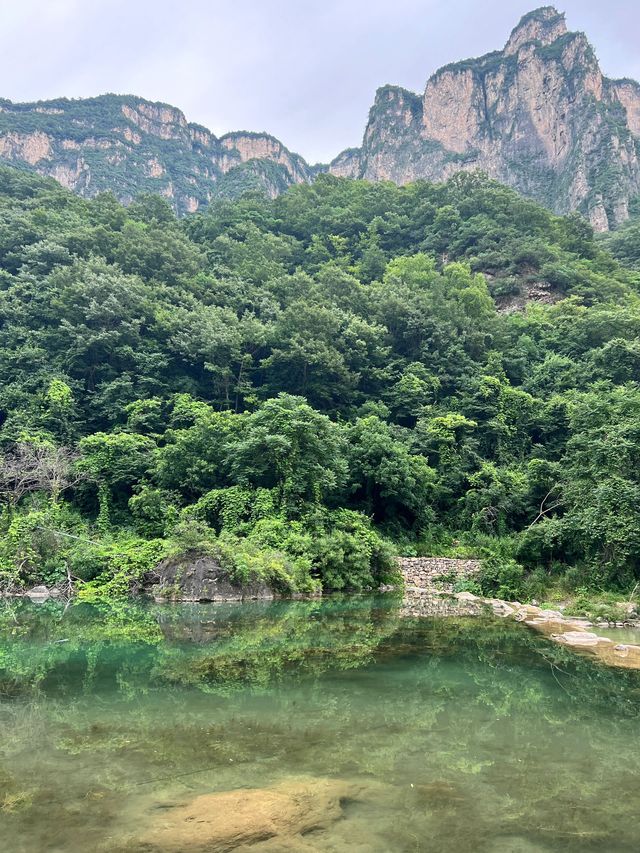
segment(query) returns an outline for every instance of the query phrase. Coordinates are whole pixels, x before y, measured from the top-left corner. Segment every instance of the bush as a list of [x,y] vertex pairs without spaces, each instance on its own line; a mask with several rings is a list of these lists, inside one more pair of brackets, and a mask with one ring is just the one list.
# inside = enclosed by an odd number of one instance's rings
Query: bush
[[312,547],[314,570],[318,573],[324,588],[334,590],[348,589],[357,591],[376,588],[381,584],[394,584],[398,582],[398,571],[393,558],[393,547],[373,529],[368,519],[362,513],[346,510],[337,510],[330,514],[328,529],[312,538]]
[[236,583],[244,585],[257,581],[262,581],[283,594],[298,592],[308,594],[314,594],[320,591],[320,583],[311,577],[311,560],[305,556],[292,557],[285,552],[263,547],[248,539],[242,539],[228,534],[220,537],[215,550],[222,566],[228,571],[230,576]]
[[152,570],[169,553],[170,547],[168,541],[161,539],[146,540],[126,534],[107,542],[102,542],[96,545],[96,558],[104,567],[101,573],[79,589],[78,594],[81,599],[92,600],[103,598],[122,598],[131,594],[141,582],[144,575]]
[[84,532],[77,515],[67,505],[47,503],[41,506],[35,501],[24,511],[4,515],[3,535],[0,539],[0,584],[6,587],[19,587],[42,582],[53,584],[66,578],[67,567],[78,542],[74,534]]
[[549,585],[550,578],[545,570],[538,567],[523,579],[521,586],[521,594],[523,599],[528,600],[536,599],[541,600],[545,598]]
[[154,488],[147,484],[142,484],[137,491],[129,500],[128,505],[134,520],[137,531],[143,536],[154,537],[165,535],[170,532],[177,523],[178,515],[178,510],[176,506],[176,496],[159,488]]
[[472,578],[461,578],[453,585],[453,593],[467,592],[479,596],[483,594],[482,587],[478,581]]
[[517,599],[523,593],[524,568],[513,559],[504,559],[497,557],[492,557],[483,561],[479,577],[479,583],[484,595],[505,599]]

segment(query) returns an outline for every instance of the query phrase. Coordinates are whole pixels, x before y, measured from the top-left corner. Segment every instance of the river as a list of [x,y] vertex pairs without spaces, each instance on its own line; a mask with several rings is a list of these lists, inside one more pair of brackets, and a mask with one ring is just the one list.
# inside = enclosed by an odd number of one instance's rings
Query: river
[[148,841],[170,811],[204,794],[315,783],[341,785],[340,812],[299,835],[275,836],[242,845],[227,841],[205,849],[460,853],[635,852],[640,848],[640,738],[640,673],[605,668],[510,622],[488,618],[403,618],[398,597],[392,595],[256,604],[164,605],[123,602],[107,605],[7,602],[0,607],[0,849],[13,853],[167,850]]

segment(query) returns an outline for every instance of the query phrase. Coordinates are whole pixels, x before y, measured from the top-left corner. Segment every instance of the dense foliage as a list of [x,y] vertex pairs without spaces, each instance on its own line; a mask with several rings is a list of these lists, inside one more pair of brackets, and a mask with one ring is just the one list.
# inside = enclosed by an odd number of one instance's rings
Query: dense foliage
[[640,309],[638,273],[621,267],[596,241],[588,225],[577,216],[560,218],[479,175],[458,175],[443,186],[418,183],[401,188],[322,176],[273,200],[250,194],[237,201],[218,201],[205,213],[178,220],[160,197],[142,197],[125,209],[107,194],[85,201],[42,179],[3,168],[0,173],[0,403],[3,507],[0,570],[7,583],[80,577],[98,587],[121,590],[171,549],[216,547],[239,577],[262,573],[294,589],[371,587],[390,573],[392,551],[493,554],[520,583],[524,565],[531,593],[556,573],[577,587],[630,587],[640,576]]

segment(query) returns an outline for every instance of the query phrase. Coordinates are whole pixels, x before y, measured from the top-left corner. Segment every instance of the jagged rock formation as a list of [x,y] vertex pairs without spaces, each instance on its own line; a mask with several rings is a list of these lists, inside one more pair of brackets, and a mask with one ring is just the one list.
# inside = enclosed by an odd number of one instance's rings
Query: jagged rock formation
[[422,96],[396,86],[383,86],[377,93],[361,147],[344,150],[329,166],[310,166],[269,134],[233,133],[217,138],[202,126],[189,124],[179,109],[129,96],[108,95],[85,100],[61,100],[26,104],[0,101],[0,160],[56,178],[64,185],[86,196],[109,189],[125,202],[144,191],[158,192],[169,198],[178,212],[192,212],[216,196],[235,196],[250,188],[261,188],[273,197],[293,183],[307,182],[326,169],[339,176],[406,183],[416,179],[443,180],[460,170],[480,170],[560,213],[580,210],[600,232],[616,226],[628,218],[630,205],[640,194],[640,84],[630,80],[612,80],[604,77],[585,34],[567,31],[564,16],[551,7],[540,8],[523,17],[502,51],[445,66],[432,75]]
[[167,197],[179,213],[193,212],[216,196],[235,196],[248,189],[261,188],[273,197],[292,184],[311,180],[314,172],[301,157],[288,151],[278,140],[266,134],[236,132],[217,138],[206,128],[187,122],[181,111],[173,107],[129,96],[107,95],[85,100],[60,100],[27,104],[0,101],[0,160],[53,177],[66,187],[86,196],[111,189],[125,204],[141,192],[155,192]]
[[564,15],[546,6],[523,17],[502,51],[442,67],[429,79],[423,96],[389,85],[378,90],[361,148],[344,151],[330,164],[330,171],[337,175],[405,183],[419,178],[440,181],[460,170],[480,170],[561,213],[580,210],[600,232],[628,219],[630,201],[640,193],[640,85],[630,80],[610,80],[602,75],[595,54],[584,34],[567,31]]

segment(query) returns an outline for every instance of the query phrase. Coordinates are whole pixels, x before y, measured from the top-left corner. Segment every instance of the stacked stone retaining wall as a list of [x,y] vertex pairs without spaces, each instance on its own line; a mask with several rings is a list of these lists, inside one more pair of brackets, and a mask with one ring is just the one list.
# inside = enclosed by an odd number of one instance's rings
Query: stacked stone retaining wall
[[429,589],[435,586],[442,590],[454,585],[444,583],[440,580],[454,575],[458,578],[471,577],[479,572],[481,564],[479,560],[466,560],[446,558],[416,557],[399,558],[399,566],[407,588]]

